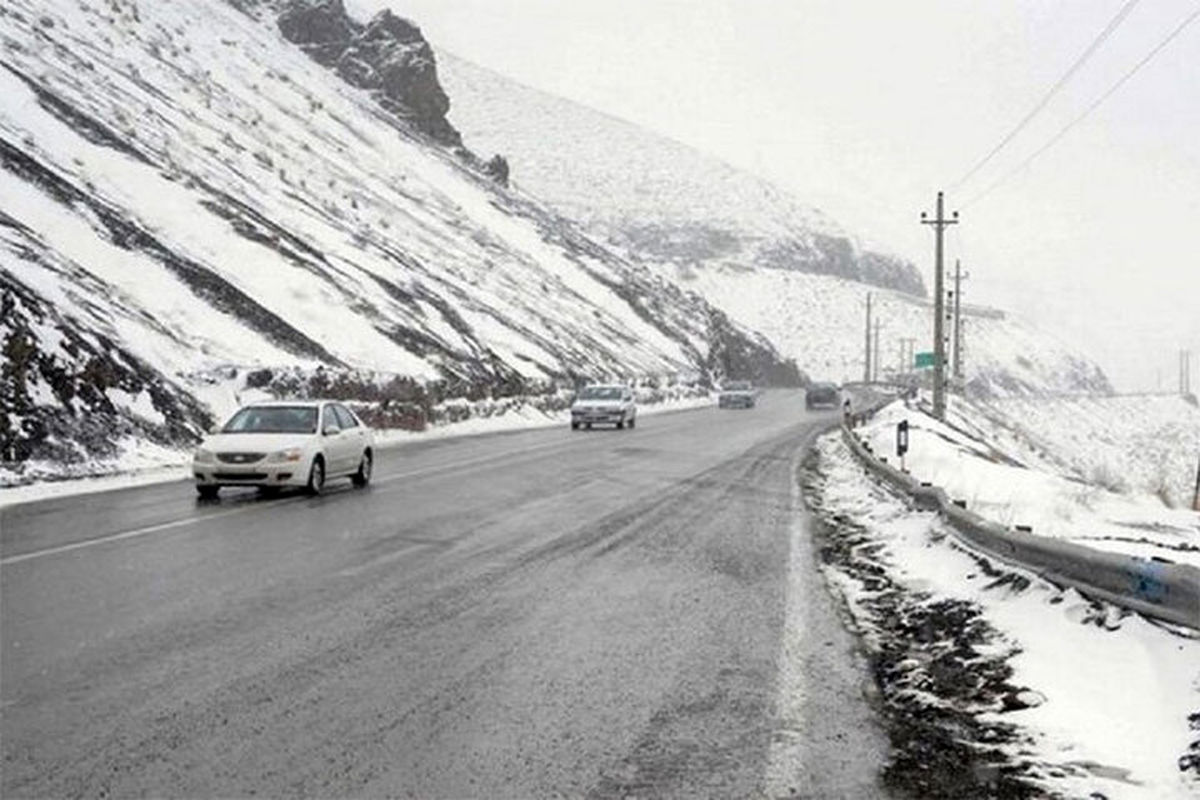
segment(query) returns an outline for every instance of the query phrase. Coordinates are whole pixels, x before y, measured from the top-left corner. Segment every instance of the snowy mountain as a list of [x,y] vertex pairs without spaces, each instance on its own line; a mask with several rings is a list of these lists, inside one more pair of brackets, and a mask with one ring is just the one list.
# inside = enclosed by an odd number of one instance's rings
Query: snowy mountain
[[809,207],[774,185],[670,139],[564,99],[525,86],[451,54],[438,51],[442,80],[454,102],[449,117],[471,144],[504,154],[512,164],[514,180],[606,241],[640,259],[687,265],[735,263],[833,275],[923,296],[926,291],[917,268],[899,258],[863,249],[852,235],[818,209]]
[[340,0],[268,2],[10,0],[0,7],[0,335],[5,357],[0,383],[0,472],[19,477],[26,463],[114,459],[132,448],[179,448],[229,409],[241,387],[282,384],[369,402],[411,425],[423,426],[446,399],[548,393],[585,376],[699,381],[730,373],[795,383],[800,377],[766,341],[652,271],[592,241],[568,221],[525,194],[507,189],[465,149],[442,117],[432,53],[415,27],[386,14],[366,25],[349,21],[324,42],[312,42],[313,28],[289,25],[288,13],[315,9],[344,18]]
[[[932,302],[903,293],[877,289],[849,280],[770,269],[722,265],[713,267],[666,267],[681,287],[704,296],[736,320],[761,332],[812,377],[843,381],[863,378],[866,294],[871,292],[873,322],[879,322],[879,378],[913,378],[900,363],[900,339],[912,339],[914,351],[932,350]],[[962,340],[964,375],[969,393],[976,398],[1024,397],[1058,393],[1110,394],[1113,390],[1105,374],[1091,361],[1027,321],[991,308],[968,306],[963,309]],[[928,383],[927,369],[920,377]]]
[[[913,338],[918,351],[932,349],[932,310],[917,268],[896,258],[863,250],[837,223],[767,182],[662,136],[572,102],[520,84],[449,53],[438,52],[443,82],[454,101],[448,118],[472,144],[507,156],[514,184],[529,189],[631,259],[651,265],[685,291],[698,294],[743,325],[761,332],[785,355],[814,377],[845,380],[862,378],[865,294],[873,290],[880,323],[881,377],[898,370],[899,338]],[[1056,391],[1111,393],[1110,383],[1095,364],[1031,325],[989,308],[967,308],[964,349],[967,381],[976,397],[1017,396]]]

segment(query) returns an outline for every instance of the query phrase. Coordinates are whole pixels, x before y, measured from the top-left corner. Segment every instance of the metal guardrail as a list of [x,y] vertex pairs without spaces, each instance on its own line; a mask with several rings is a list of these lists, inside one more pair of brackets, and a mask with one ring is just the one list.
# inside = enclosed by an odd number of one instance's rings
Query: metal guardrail
[[[1200,568],[1098,550],[1071,542],[1047,538],[1006,528],[953,503],[941,488],[926,485],[881,460],[856,436],[851,428],[843,423],[842,434],[849,447],[871,472],[899,491],[912,497],[917,507],[936,511],[945,519],[961,541],[970,547],[1014,566],[1028,570],[1056,585],[1075,588],[1083,595],[1115,604],[1164,621],[1200,630]],[[854,417],[860,419],[868,418],[886,403],[880,403]]]

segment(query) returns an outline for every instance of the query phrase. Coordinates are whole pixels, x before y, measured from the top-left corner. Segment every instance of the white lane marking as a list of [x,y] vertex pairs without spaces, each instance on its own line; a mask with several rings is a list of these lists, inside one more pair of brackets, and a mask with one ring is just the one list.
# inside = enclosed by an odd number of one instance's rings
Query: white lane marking
[[[266,508],[295,500],[298,498],[285,498],[264,503],[259,502],[240,508],[166,522],[140,528],[22,554],[0,558],[0,567],[48,556],[178,528]],[[386,483],[405,478],[434,474],[478,465],[502,459],[508,459],[539,451],[562,447],[570,442],[552,442],[516,451],[506,451],[487,456],[447,463],[424,469],[392,474],[375,479],[377,483]]]
[[0,558],[0,566],[4,566],[46,556],[58,554],[115,541],[123,540],[206,521],[235,515],[276,505],[284,501],[280,500],[269,503],[261,503],[200,516],[181,519],[99,537],[4,558]]
[[804,559],[805,549],[800,537],[807,535],[799,478],[801,448],[793,458],[789,471],[791,505],[789,529],[790,539],[785,595],[785,619],[777,661],[777,702],[765,779],[767,798],[782,798],[794,796],[796,787],[805,783],[805,702],[808,694],[803,665],[806,650],[812,645],[808,640],[808,610],[805,599],[809,592],[810,570],[814,567]]

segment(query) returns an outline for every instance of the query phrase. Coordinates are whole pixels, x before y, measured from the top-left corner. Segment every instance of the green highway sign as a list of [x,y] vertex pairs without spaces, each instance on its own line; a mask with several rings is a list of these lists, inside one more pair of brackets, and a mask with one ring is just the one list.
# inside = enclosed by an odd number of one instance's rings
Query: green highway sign
[[914,366],[917,368],[930,367],[934,367],[936,363],[934,352],[919,352],[915,354],[915,362]]

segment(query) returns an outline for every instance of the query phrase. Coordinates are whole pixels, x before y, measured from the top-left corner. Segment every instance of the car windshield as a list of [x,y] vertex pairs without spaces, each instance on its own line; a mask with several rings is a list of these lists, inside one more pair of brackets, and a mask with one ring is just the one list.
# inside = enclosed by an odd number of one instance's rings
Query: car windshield
[[251,406],[239,410],[226,424],[222,429],[222,433],[315,433],[317,429],[317,408],[313,406]]
[[585,400],[620,400],[623,390],[621,387],[598,386],[596,387],[587,387],[580,392],[579,398]]
[[749,381],[732,381],[725,384],[725,391],[747,391],[752,387]]

